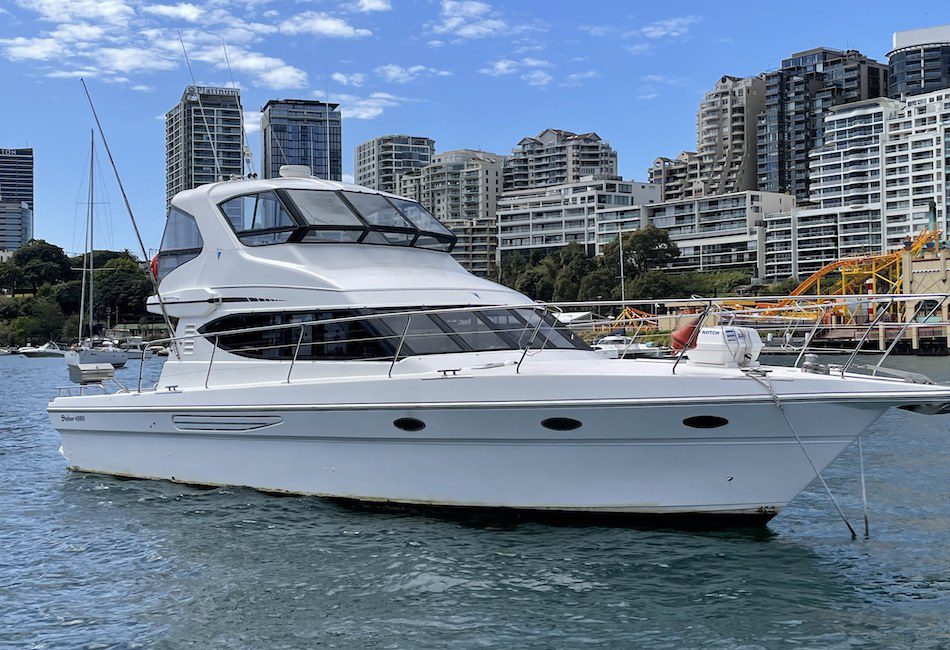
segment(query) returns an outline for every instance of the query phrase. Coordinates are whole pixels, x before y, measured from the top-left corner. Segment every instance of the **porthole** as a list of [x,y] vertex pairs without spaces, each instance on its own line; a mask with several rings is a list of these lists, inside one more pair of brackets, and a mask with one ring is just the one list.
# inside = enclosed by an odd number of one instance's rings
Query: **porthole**
[[410,432],[415,432],[424,429],[426,425],[423,421],[415,418],[400,418],[393,422],[394,426],[399,429]]
[[689,427],[703,429],[708,429],[721,427],[728,424],[728,419],[717,416],[704,415],[695,416],[689,417],[683,420],[683,424]]
[[560,417],[555,417],[546,419],[541,422],[542,426],[548,429],[559,431],[568,431],[576,429],[582,426],[582,423],[576,419]]

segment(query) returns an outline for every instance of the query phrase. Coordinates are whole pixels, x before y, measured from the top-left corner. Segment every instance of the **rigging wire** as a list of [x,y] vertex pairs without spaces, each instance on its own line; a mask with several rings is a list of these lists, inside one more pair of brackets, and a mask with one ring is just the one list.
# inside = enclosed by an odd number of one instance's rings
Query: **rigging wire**
[[[124,204],[131,220],[144,260],[149,260],[146,248],[129,200],[120,176],[103,129],[87,86],[83,78],[79,78],[95,121],[101,139],[108,157],[123,199]],[[149,272],[147,274],[152,284],[166,326],[173,339],[172,346],[176,359],[180,360],[181,357],[177,342],[174,338],[174,330],[164,302],[161,296],[158,281],[153,273]]]
[[204,125],[206,134],[209,139],[215,166],[215,181],[219,181],[224,180],[221,174],[221,170],[217,152],[216,139],[211,132],[199,90],[187,52],[180,29],[178,35],[182,50],[192,82],[193,87],[195,88],[197,101]]
[[869,539],[869,519],[867,497],[863,451],[862,436],[858,435],[858,449],[860,472],[860,477],[863,509],[864,513],[864,538],[865,540]]

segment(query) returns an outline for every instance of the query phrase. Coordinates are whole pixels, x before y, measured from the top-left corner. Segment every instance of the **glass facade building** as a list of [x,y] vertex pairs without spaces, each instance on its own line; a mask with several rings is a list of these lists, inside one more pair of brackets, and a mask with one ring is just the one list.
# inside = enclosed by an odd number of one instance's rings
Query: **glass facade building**
[[32,148],[0,148],[0,201],[18,203],[25,202],[32,211],[34,205],[34,153]]
[[897,99],[907,96],[923,94],[950,88],[950,25],[899,32],[895,33],[893,39],[893,49],[889,54],[888,96]]
[[830,107],[885,95],[887,66],[853,50],[842,51],[825,48],[816,48],[795,54],[782,62],[781,68],[765,74],[765,105],[757,120],[757,160],[758,188],[762,191],[791,193],[800,201],[807,202],[810,198],[809,175],[809,152],[824,145],[824,117]]
[[26,202],[8,201],[0,201],[0,251],[11,251],[21,247],[33,238],[33,214]]
[[244,141],[243,136],[243,113],[239,89],[187,86],[178,104],[166,113],[166,204],[170,205],[172,198],[179,192],[228,178],[232,175],[243,176]]
[[313,100],[269,100],[261,110],[261,175],[265,178],[279,177],[279,168],[283,165],[304,165],[310,168],[313,176],[327,180],[342,181],[342,124],[339,104],[329,103]]

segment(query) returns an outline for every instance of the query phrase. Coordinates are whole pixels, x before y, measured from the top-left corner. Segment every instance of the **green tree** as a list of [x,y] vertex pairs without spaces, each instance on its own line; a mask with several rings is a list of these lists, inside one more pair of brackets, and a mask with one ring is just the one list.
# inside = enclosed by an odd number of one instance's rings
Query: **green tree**
[[578,293],[578,301],[594,301],[600,299],[606,300],[613,299],[614,295],[619,293],[619,285],[615,272],[602,263],[598,263],[595,268],[584,277],[579,284]]
[[553,289],[553,301],[577,301],[582,281],[594,269],[594,263],[588,257],[583,247],[576,242],[572,242],[557,252],[556,256],[559,260],[559,268],[556,272]]
[[633,274],[644,273],[650,270],[666,266],[679,256],[679,250],[676,244],[670,238],[667,230],[658,228],[652,224],[624,236],[624,245],[625,265]]
[[94,312],[99,319],[106,314],[118,313],[120,319],[130,318],[136,321],[145,311],[145,302],[151,291],[151,285],[146,274],[135,261],[124,258],[116,258],[106,263],[103,268],[95,273]]
[[0,289],[7,289],[11,296],[16,294],[17,288],[20,288],[27,283],[22,269],[8,261],[0,264]]
[[62,248],[41,240],[33,240],[15,251],[8,263],[20,269],[24,276],[25,282],[33,287],[34,293],[41,284],[58,282],[67,280],[71,277],[70,263]]
[[527,270],[518,277],[514,287],[516,290],[532,299],[547,302],[551,300],[553,294],[554,284],[553,279],[548,272],[540,266],[536,266]]

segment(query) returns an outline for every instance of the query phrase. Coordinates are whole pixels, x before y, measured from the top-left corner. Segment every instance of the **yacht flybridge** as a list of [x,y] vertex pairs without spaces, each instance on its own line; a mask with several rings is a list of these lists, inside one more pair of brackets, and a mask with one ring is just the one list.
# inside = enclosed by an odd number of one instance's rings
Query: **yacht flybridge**
[[557,322],[547,308],[510,289],[466,273],[449,254],[457,238],[417,202],[365,188],[304,177],[219,182],[181,193],[173,199],[155,269],[162,284],[147,306],[177,321],[169,358],[155,387],[56,397],[47,407],[54,427],[62,434],[61,452],[74,470],[211,485],[239,485],[270,491],[396,503],[601,513],[742,515],[767,521],[891,406],[940,412],[950,401],[950,387],[818,367],[763,367],[755,360],[762,345],[754,329],[705,324],[691,340],[695,348],[675,358],[621,360],[607,358]]

